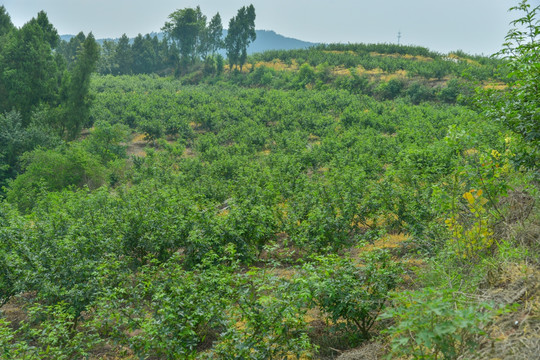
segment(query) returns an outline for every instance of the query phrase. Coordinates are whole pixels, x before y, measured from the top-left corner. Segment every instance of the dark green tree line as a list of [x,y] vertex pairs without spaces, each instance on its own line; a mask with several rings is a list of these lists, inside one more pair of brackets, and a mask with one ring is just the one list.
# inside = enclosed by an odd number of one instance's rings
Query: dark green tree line
[[86,36],[81,33],[63,48],[65,57],[60,54],[60,39],[56,30],[49,21],[46,13],[42,11],[19,29],[13,26],[4,7],[0,7],[0,121],[2,125],[0,132],[0,184],[4,184],[7,178],[13,178],[21,169],[19,161],[22,154],[38,146],[49,146],[55,144],[59,138],[72,139],[76,138],[83,126],[88,125],[91,98],[89,94],[90,76],[94,70],[99,56],[99,48],[92,34]]

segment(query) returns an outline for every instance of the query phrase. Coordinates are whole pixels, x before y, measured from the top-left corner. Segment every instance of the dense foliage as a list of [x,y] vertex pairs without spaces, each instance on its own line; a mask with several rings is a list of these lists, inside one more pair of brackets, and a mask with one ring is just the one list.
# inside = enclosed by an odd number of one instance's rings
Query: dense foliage
[[540,109],[539,105],[540,99],[540,41],[540,5],[532,8],[528,2],[522,1],[519,5],[510,9],[523,12],[523,16],[511,22],[514,27],[507,36],[505,46],[499,53],[508,60],[507,66],[511,80],[510,91],[502,95],[498,94],[494,95],[495,104],[489,109],[493,112],[488,115],[498,118],[524,141],[517,159],[520,164],[534,170],[538,170],[540,161]]
[[[131,66],[153,71],[132,59],[172,45],[147,36],[130,45],[128,37],[101,47],[111,61],[107,75],[93,75],[99,50],[92,36],[82,34],[61,45],[44,12],[18,30],[0,6],[0,95],[0,158],[0,174],[5,196],[0,203],[0,359],[69,359],[111,357],[127,359],[246,359],[321,358],[375,339],[388,343],[389,356],[456,359],[489,347],[487,326],[506,311],[473,296],[513,260],[520,274],[533,274],[539,262],[534,234],[520,241],[518,230],[538,220],[536,172],[531,160],[536,153],[534,120],[539,106],[528,82],[535,79],[536,66],[525,66],[538,48],[521,44],[508,62],[463,54],[447,58],[423,48],[388,45],[324,45],[308,50],[257,54],[249,60],[241,49],[251,38],[251,32],[238,31],[244,42],[232,63],[240,67],[227,73],[208,73],[197,80],[196,56],[217,51],[218,45],[201,48],[201,41],[221,32],[218,14],[208,26],[199,8],[173,12],[166,27],[172,37],[184,75],[179,79],[149,74],[129,75]],[[517,69],[507,91],[484,90],[485,82],[494,80],[497,63]],[[358,73],[370,63],[393,77],[373,78]],[[43,56],[30,73],[20,70],[16,57],[32,64],[31,54]],[[252,23],[255,9],[242,8],[234,21]],[[472,97],[472,79],[480,81],[478,91],[489,95]],[[287,70],[274,70],[267,62],[292,64]],[[521,4],[534,25],[537,10]],[[34,89],[31,80],[41,72],[48,74]],[[510,101],[512,106],[501,122],[496,116]],[[401,70],[414,74],[409,78],[394,75]],[[336,67],[357,69],[337,75]],[[521,203],[508,200],[519,193]],[[533,307],[527,307],[527,314],[537,315]],[[527,109],[516,119],[517,109]],[[28,96],[19,100],[17,90]]]
[[99,49],[92,34],[84,38],[69,70],[62,58],[55,50],[59,43],[59,37],[54,27],[49,22],[46,14],[42,12],[19,29],[12,25],[3,5],[0,9],[0,17],[3,25],[0,35],[0,130],[0,185],[6,185],[6,180],[16,176],[21,171],[21,155],[35,147],[56,144],[60,138],[71,139],[78,137],[83,126],[88,126],[88,116],[91,100],[89,95],[90,77],[95,68],[99,55]]

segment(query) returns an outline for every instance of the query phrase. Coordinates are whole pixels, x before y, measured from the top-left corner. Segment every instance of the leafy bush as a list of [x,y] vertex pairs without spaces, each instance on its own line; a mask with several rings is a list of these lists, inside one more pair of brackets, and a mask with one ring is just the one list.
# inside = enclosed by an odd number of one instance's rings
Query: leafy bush
[[522,16],[511,23],[515,27],[508,32],[504,46],[498,55],[502,55],[508,61],[505,65],[509,70],[510,83],[508,92],[502,94],[496,93],[492,100],[492,105],[486,108],[488,115],[503,122],[507,127],[520,136],[524,143],[517,159],[517,164],[525,166],[538,173],[538,169],[540,161],[540,93],[538,89],[540,82],[540,68],[538,64],[540,60],[540,5],[533,6],[526,0],[522,0],[518,5],[511,8],[510,10],[522,12]]
[[84,140],[84,147],[91,153],[97,155],[101,158],[102,163],[106,163],[113,160],[126,157],[126,145],[122,144],[127,140],[128,134],[128,129],[126,125],[120,124],[112,124],[102,121],[97,121],[91,131],[91,135]]
[[151,260],[135,277],[117,270],[117,265],[112,262],[101,268],[102,280],[116,285],[104,287],[95,304],[97,309],[92,321],[105,341],[129,347],[138,357],[158,356],[168,358],[191,358],[198,352],[198,348],[207,336],[216,335],[221,331],[234,288],[233,273],[236,267],[227,265],[217,266],[211,264],[218,259],[208,256],[202,265],[191,271],[183,270],[178,256],[161,265]]
[[309,290],[305,285],[305,280],[299,276],[288,280],[263,270],[253,269],[246,274],[238,277],[235,290],[235,304],[228,310],[231,314],[227,328],[214,348],[207,354],[209,359],[213,359],[217,357],[221,359],[252,359],[257,360],[287,358],[293,358],[300,359],[311,356],[315,350],[307,335],[306,315],[311,297]]
[[61,302],[55,305],[43,306],[38,304],[33,306],[29,309],[29,315],[30,321],[23,324],[21,330],[25,337],[29,338],[29,343],[36,344],[37,348],[35,351],[39,359],[62,360],[67,360],[77,358],[84,358],[89,356],[89,351],[98,341],[96,332],[90,331],[77,331],[78,317],[73,314],[69,305]]
[[37,304],[32,306],[28,309],[28,318],[19,323],[16,328],[4,319],[0,317],[0,358],[4,359],[51,360],[64,360],[89,357],[89,350],[98,343],[97,333],[90,331],[77,331],[77,319],[69,312],[69,307],[62,303],[50,306],[45,306]]
[[391,260],[388,252],[378,251],[364,256],[364,263],[360,266],[355,265],[352,260],[335,256],[317,257],[316,262],[305,265],[303,270],[310,274],[310,283],[314,303],[324,311],[336,323],[344,319],[346,325],[353,328],[365,339],[372,338],[371,330],[386,302],[388,293],[398,284],[401,267]]
[[425,101],[431,100],[433,94],[431,90],[425,85],[418,82],[414,82],[408,86],[406,90],[406,94],[413,104],[419,104]]
[[459,218],[459,214],[453,214],[451,218],[447,219],[446,223],[452,235],[451,241],[449,245],[452,246],[459,257],[473,261],[477,260],[488,252],[493,243],[493,232],[490,227],[489,219],[486,215],[486,210],[484,206],[489,201],[483,196],[483,191],[474,189],[466,193],[462,196],[467,200],[467,206],[474,219],[466,227],[462,224],[458,222]]
[[391,350],[389,358],[405,356],[417,359],[454,359],[472,352],[478,343],[478,337],[485,335],[483,328],[494,315],[493,308],[487,303],[475,303],[469,304],[451,290],[427,288],[417,291],[409,291],[394,293],[392,297],[392,307],[387,308],[381,317],[394,319],[395,324],[384,331],[391,337]]
[[79,143],[57,150],[48,150],[38,149],[25,154],[23,158],[26,164],[24,173],[20,175],[11,183],[7,196],[10,202],[17,204],[21,210],[26,211],[33,207],[39,195],[49,191],[59,191],[70,186],[85,187],[95,189],[104,184],[106,179],[106,169],[98,157],[88,152]]
[[394,99],[400,95],[404,88],[405,84],[403,80],[399,79],[392,79],[387,82],[381,83],[375,90],[376,95],[380,98],[386,100],[390,100]]
[[10,323],[3,318],[0,318],[0,358],[5,359],[20,359],[37,360],[38,358],[33,350],[27,342],[19,339],[20,332],[13,329]]

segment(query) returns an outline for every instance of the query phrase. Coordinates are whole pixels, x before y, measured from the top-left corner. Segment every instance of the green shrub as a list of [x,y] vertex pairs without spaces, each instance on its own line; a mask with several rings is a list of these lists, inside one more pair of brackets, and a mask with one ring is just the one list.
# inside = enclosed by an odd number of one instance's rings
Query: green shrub
[[310,283],[314,303],[324,311],[335,323],[345,320],[346,325],[359,332],[362,338],[367,339],[372,338],[371,330],[386,302],[388,292],[395,288],[401,272],[401,267],[390,259],[389,253],[384,251],[378,251],[364,256],[364,263],[361,267],[357,267],[352,260],[342,258],[337,256],[317,257],[315,263],[304,265],[304,270],[311,274]]
[[37,149],[24,155],[23,159],[26,163],[25,172],[17,177],[11,184],[7,196],[10,202],[18,205],[19,209],[25,211],[30,209],[34,206],[39,195],[49,191],[59,191],[70,186],[82,187],[86,186],[90,189],[98,188],[106,182],[106,168],[101,163],[99,158],[85,150],[79,143],[62,149],[52,150]]
[[215,347],[207,354],[209,359],[217,358],[230,360],[243,359],[263,360],[270,359],[293,359],[310,358],[316,349],[311,343],[307,333],[306,315],[311,297],[309,290],[305,285],[305,279],[299,276],[289,280],[266,271],[253,269],[244,275],[237,276],[235,292],[235,303],[226,311],[230,314],[226,331],[222,335]]
[[36,348],[37,358],[51,360],[63,360],[88,358],[90,349],[96,344],[98,340],[95,333],[81,329],[77,332],[77,318],[72,312],[69,306],[61,302],[57,304],[49,306],[37,305],[32,306],[29,310],[29,323],[23,323],[21,329],[22,335],[28,339],[30,344],[34,344]]
[[402,91],[405,86],[405,82],[400,79],[392,79],[387,82],[382,83],[377,87],[375,91],[377,96],[384,100],[391,100],[401,95]]
[[108,264],[101,269],[102,279],[109,283],[101,292],[95,304],[96,308],[93,321],[103,339],[110,343],[128,347],[140,358],[156,357],[170,359],[191,359],[198,352],[198,348],[209,333],[217,334],[222,328],[227,307],[230,303],[234,289],[233,276],[234,266],[215,266],[211,264],[217,261],[216,257],[208,256],[203,264],[192,271],[183,270],[178,256],[159,266],[157,261],[148,261],[149,265],[144,266],[137,275],[122,274],[114,263]]
[[421,83],[417,82],[413,82],[413,83],[409,85],[406,91],[406,94],[413,104],[417,105],[425,101],[431,100],[433,94],[431,90],[425,85]]
[[388,308],[380,317],[385,318],[392,318],[396,324],[384,331],[391,337],[391,351],[388,358],[405,356],[417,359],[455,359],[474,350],[478,343],[478,337],[486,335],[482,328],[494,315],[493,309],[489,304],[483,303],[469,304],[462,298],[451,290],[428,288],[417,291],[406,291],[393,294],[393,306]]

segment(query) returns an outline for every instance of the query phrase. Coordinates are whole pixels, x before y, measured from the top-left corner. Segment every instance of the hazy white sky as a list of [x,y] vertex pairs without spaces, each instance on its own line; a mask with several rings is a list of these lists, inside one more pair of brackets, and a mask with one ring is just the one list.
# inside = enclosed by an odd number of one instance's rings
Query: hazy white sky
[[[170,13],[180,8],[201,6],[202,12],[210,18],[219,11],[226,29],[229,20],[240,7],[253,3],[257,12],[256,29],[273,30],[283,35],[313,42],[361,42],[365,43],[382,42],[397,42],[397,33],[402,32],[401,43],[425,46],[437,51],[446,52],[459,49],[476,54],[491,54],[499,50],[509,27],[509,23],[517,14],[508,13],[508,8],[518,3],[518,0],[335,0],[331,1],[313,0],[274,0],[270,1],[256,0],[251,1],[231,0],[32,0],[0,0],[0,4],[5,6],[15,25],[20,27],[43,9],[60,34],[73,34],[92,31],[97,38],[118,37],[124,33],[133,36],[160,30]],[[540,0],[529,0],[534,4],[538,4]]]

